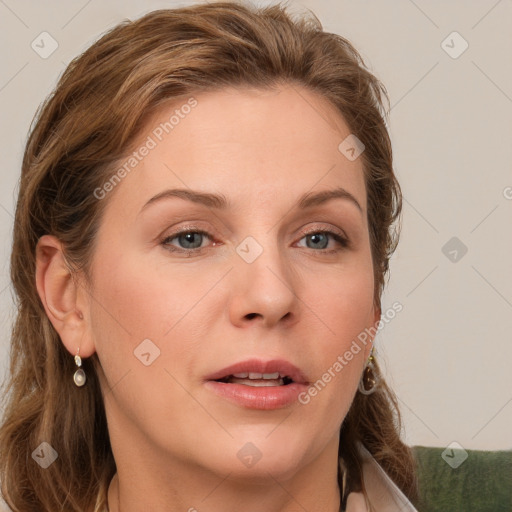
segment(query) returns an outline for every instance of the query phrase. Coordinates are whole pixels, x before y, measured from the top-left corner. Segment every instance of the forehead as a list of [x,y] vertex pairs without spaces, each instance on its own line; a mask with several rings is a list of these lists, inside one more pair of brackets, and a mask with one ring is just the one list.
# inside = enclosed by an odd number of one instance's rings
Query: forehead
[[135,151],[116,166],[126,170],[111,201],[137,212],[149,198],[167,188],[190,188],[207,192],[221,192],[234,206],[262,203],[277,202],[301,196],[306,192],[341,186],[354,195],[365,210],[366,204],[362,159],[349,160],[339,149],[340,144],[351,133],[343,118],[327,100],[305,88],[289,85],[270,90],[244,88],[238,89],[229,88],[189,95],[162,106],[150,117],[133,147]]

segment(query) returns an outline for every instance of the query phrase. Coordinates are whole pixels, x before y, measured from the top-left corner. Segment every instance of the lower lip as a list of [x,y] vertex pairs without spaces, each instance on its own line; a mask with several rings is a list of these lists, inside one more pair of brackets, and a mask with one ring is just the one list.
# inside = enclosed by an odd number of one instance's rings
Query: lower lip
[[289,406],[298,400],[298,395],[308,389],[306,384],[293,383],[281,386],[254,387],[241,384],[232,384],[215,381],[207,381],[205,384],[207,388],[211,390],[218,395],[236,404],[247,408],[263,410],[270,410],[282,408]]

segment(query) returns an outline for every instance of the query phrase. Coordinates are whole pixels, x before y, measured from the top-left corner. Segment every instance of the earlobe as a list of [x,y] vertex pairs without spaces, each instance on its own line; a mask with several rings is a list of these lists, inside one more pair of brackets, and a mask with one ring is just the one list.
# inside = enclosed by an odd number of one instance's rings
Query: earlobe
[[94,353],[94,346],[88,331],[86,304],[85,300],[79,300],[85,295],[77,283],[66,261],[61,242],[55,236],[45,235],[40,238],[36,247],[36,285],[38,293],[47,315],[70,354],[75,355],[79,347],[81,357],[88,357]]

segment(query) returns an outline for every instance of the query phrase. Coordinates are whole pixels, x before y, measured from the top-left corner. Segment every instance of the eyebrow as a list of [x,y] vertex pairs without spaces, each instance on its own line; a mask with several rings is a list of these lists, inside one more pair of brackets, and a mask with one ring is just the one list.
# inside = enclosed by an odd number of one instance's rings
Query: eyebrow
[[[196,191],[189,189],[169,189],[159,193],[148,200],[141,209],[141,212],[151,205],[164,199],[173,198],[179,198],[203,205],[209,208],[226,210],[231,205],[224,195]],[[342,199],[347,200],[356,206],[361,213],[363,213],[362,207],[354,196],[344,188],[339,187],[335,189],[327,190],[314,193],[310,192],[303,195],[298,202],[298,208],[303,210],[317,206],[327,202],[333,199]]]

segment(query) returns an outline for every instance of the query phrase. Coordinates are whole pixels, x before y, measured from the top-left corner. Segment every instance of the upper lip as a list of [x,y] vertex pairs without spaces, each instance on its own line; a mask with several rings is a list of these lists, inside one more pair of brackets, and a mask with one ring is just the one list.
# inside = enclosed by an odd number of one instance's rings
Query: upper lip
[[251,372],[255,373],[268,374],[279,372],[281,376],[287,376],[296,383],[308,384],[308,380],[301,370],[288,361],[282,359],[264,360],[253,358],[236,363],[224,368],[206,376],[205,380],[218,380],[237,373]]

